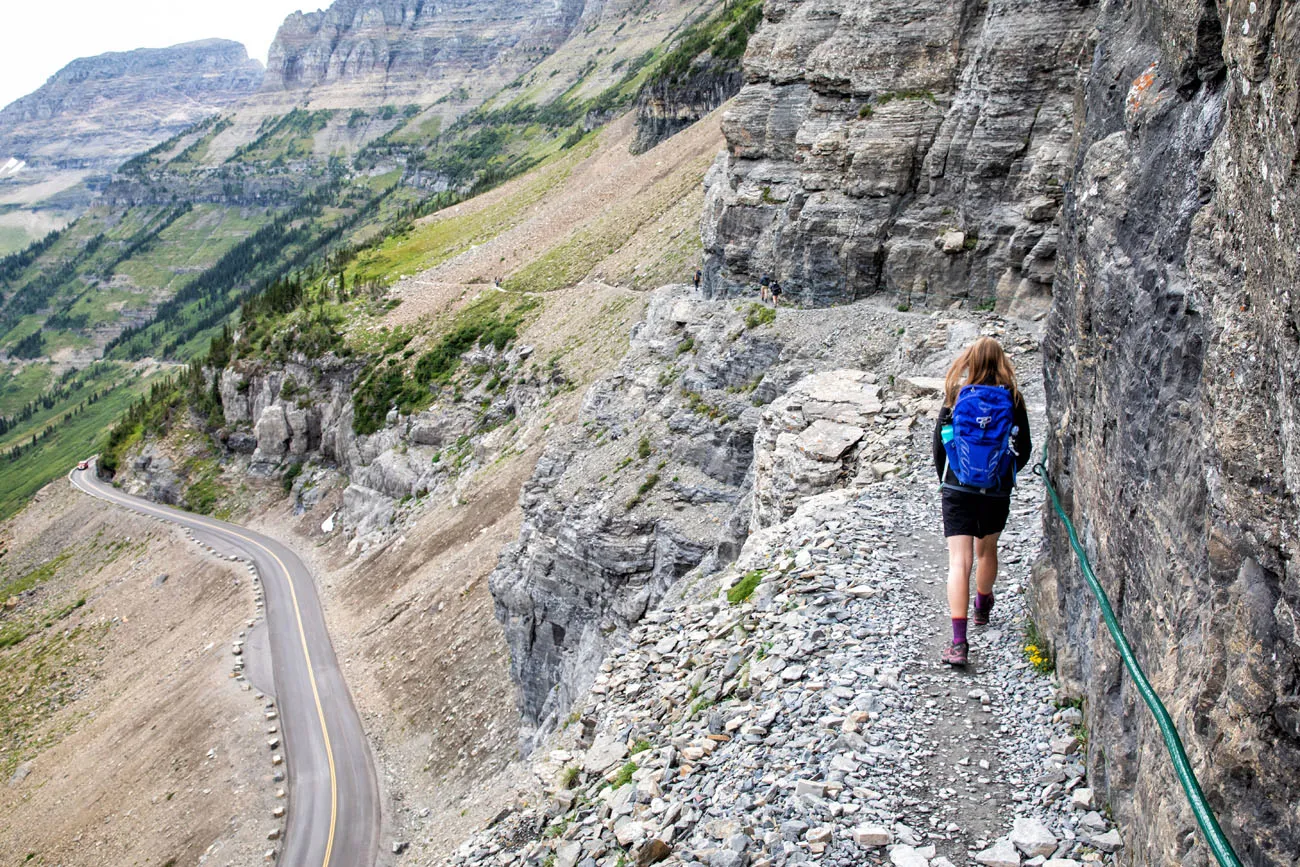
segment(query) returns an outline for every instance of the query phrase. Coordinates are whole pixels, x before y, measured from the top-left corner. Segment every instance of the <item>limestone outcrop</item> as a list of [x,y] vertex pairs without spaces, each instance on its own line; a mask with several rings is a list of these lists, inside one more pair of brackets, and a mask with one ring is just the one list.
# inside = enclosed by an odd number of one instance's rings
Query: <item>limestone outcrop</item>
[[881,389],[876,375],[865,371],[835,370],[811,375],[799,381],[764,413],[755,438],[755,455],[750,532],[755,532],[788,519],[806,498],[843,484],[847,478],[857,474],[857,459],[863,451],[864,440],[882,419]]
[[771,0],[745,58],[745,85],[723,118],[728,147],[711,174],[703,225],[706,287],[717,297],[745,293],[765,274],[781,282],[787,298],[809,305],[840,303],[884,292],[903,305],[942,305],[959,298],[1029,315],[1045,311],[1053,274],[1058,234],[1055,221],[1070,160],[1076,68],[1088,62],[1088,35],[1096,10],[1076,0],[1021,0],[845,3],[838,0]]
[[[1300,4],[1292,2],[1112,2],[1101,7],[1092,64],[1082,79],[1075,120],[1079,137],[1065,203],[1058,274],[1044,352],[1050,418],[1052,473],[1131,641],[1173,716],[1209,798],[1245,864],[1291,865],[1300,849],[1300,575],[1296,407],[1300,406],[1300,347],[1296,339],[1300,196],[1297,186],[1300,55]],[[1049,519],[1050,560],[1040,571],[1036,615],[1054,640],[1059,670],[1083,701],[1090,735],[1089,764],[1115,812],[1131,830],[1133,863],[1204,865],[1208,857],[1150,718],[1121,667],[1059,524]]]

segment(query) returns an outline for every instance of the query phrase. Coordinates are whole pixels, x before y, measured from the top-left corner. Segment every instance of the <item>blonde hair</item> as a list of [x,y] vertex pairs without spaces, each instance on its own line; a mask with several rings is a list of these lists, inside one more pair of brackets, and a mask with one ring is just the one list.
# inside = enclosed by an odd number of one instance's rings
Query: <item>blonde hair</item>
[[963,385],[993,385],[1006,387],[1011,391],[1014,400],[1019,403],[1021,399],[1014,370],[1005,352],[998,341],[991,337],[985,336],[977,339],[960,354],[950,367],[945,378],[945,406],[954,406],[960,389]]

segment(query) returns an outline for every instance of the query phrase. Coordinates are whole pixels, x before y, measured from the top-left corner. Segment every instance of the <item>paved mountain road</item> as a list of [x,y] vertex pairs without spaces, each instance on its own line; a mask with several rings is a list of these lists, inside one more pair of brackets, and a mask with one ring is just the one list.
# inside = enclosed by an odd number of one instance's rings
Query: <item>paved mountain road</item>
[[[273,539],[238,526],[129,496],[97,479],[93,469],[73,471],[68,478],[81,491],[127,509],[189,528],[198,540],[224,553],[240,555],[254,564],[263,583],[279,721],[288,768],[288,822],[278,863],[284,867],[370,867],[375,863],[381,819],[377,781],[372,754],[333,649],[311,572],[295,554]],[[268,816],[259,818],[270,830],[274,821]]]

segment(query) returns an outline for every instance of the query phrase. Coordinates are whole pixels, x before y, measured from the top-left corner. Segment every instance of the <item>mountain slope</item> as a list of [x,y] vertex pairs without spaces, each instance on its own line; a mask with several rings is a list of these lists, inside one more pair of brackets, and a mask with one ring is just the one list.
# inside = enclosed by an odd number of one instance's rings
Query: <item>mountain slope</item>
[[[376,298],[363,291],[340,305],[336,274],[304,288],[302,305],[287,313],[259,312],[241,322],[223,370],[215,371],[222,422],[209,439],[195,414],[173,411],[169,425],[146,423],[120,459],[118,481],[127,489],[200,507],[237,510],[271,532],[293,532],[323,574],[332,633],[375,741],[393,808],[395,834],[413,843],[413,857],[431,859],[447,854],[463,835],[487,820],[512,783],[520,732],[507,655],[486,583],[500,549],[520,532],[520,493],[551,430],[574,420],[587,385],[617,363],[646,300],[634,287],[688,277],[699,255],[697,223],[704,173],[721,143],[717,114],[643,156],[630,155],[636,124],[630,115],[516,180],[416,223],[347,266],[345,286],[392,277],[392,285]],[[388,379],[370,374],[399,366],[408,379],[423,358],[481,317],[520,309],[513,340],[472,349],[433,390],[390,421],[385,403],[370,433],[357,433],[359,395],[381,392]],[[582,243],[593,225],[626,227],[603,238],[596,259],[557,283],[498,293],[492,279],[514,279]],[[328,352],[310,351],[320,321],[333,323],[341,338]]]
[[[494,30],[485,23],[497,7],[478,4],[433,22],[466,38],[482,38],[492,45],[482,68],[470,61],[443,67],[415,102],[397,104],[373,78],[292,91],[264,91],[135,156],[114,173],[92,210],[64,232],[0,262],[0,359],[11,362],[4,375],[46,380],[100,359],[185,361],[201,353],[250,297],[294,273],[313,279],[340,266],[349,285],[380,292],[418,262],[385,263],[386,237],[402,237],[416,220],[579,148],[589,132],[627,109],[673,55],[674,39],[689,43],[694,25],[714,14],[721,3],[680,0],[588,4],[567,40],[542,55],[510,48],[558,14],[546,4],[501,13],[514,29]],[[600,259],[578,237],[530,274],[555,287],[583,277]],[[616,250],[641,220],[661,218],[680,193],[672,190],[639,209],[636,223],[592,227],[602,244]],[[413,50],[424,38],[413,19],[387,36],[392,50]],[[11,443],[48,430],[28,416],[7,430]],[[340,3],[333,16],[361,27],[369,13],[355,4]],[[635,274],[640,262],[618,263],[615,279]],[[506,72],[515,77],[494,95],[486,88]],[[26,484],[41,479],[38,466],[22,467]],[[672,237],[679,242],[685,213],[679,205]],[[515,72],[544,55],[544,62],[525,76]],[[635,285],[649,286],[652,275],[642,268]],[[28,399],[49,400],[39,389],[26,389]],[[62,469],[49,463],[43,469],[49,479]],[[301,108],[297,100],[337,107]],[[91,452],[96,444],[84,440],[74,448]]]
[[0,109],[0,211],[5,206],[41,207],[73,213],[90,198],[88,191],[71,189],[89,178],[107,175],[130,157],[153,146],[202,119],[223,110],[254,93],[261,85],[264,70],[258,61],[250,59],[242,45],[224,40],[207,40],[158,49],[142,49],[79,59],[67,65],[37,90]]

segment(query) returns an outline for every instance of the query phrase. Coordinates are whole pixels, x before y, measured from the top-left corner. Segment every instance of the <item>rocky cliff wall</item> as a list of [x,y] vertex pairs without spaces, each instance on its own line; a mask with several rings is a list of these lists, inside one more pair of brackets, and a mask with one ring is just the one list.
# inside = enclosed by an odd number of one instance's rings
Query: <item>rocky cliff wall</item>
[[[1148,0],[1103,3],[1075,109],[1078,138],[1064,220],[1054,308],[1044,345],[1053,474],[1136,651],[1173,714],[1207,794],[1246,864],[1293,865],[1300,848],[1300,581],[1297,553],[1300,458],[1296,453],[1300,358],[1296,285],[1300,230],[1297,124],[1300,119],[1300,3],[1271,1]],[[1135,864],[1206,864],[1208,858],[1156,732],[1107,638],[1058,524],[1049,519],[1050,563],[1041,570],[1035,611],[1055,640],[1061,674],[1085,700],[1093,780],[1104,781],[1114,811],[1131,829]]]
[[[424,0],[337,0],[326,10],[308,13],[295,12],[286,19],[270,49],[265,89],[272,92],[366,81],[400,89],[405,84],[428,82],[453,76],[474,86],[465,74],[476,69],[501,85],[544,57],[565,40],[584,10],[584,0],[489,0],[463,0],[435,3]],[[386,90],[370,92],[371,101],[382,102],[393,94]]]
[[1075,69],[1088,61],[1085,43],[1096,9],[1077,0],[1004,0],[844,2],[840,0],[770,0],[745,58],[745,86],[723,119],[728,148],[713,172],[703,225],[706,284],[712,295],[743,294],[765,274],[781,281],[787,297],[809,306],[840,303],[884,291],[904,304],[942,304],[964,298],[1026,313],[1044,311],[1054,269],[1057,239],[1056,216],[1070,157]]
[[689,127],[719,107],[740,90],[743,84],[743,73],[735,62],[718,64],[706,60],[691,67],[688,74],[678,80],[665,79],[651,83],[639,93],[636,101],[637,135],[632,147],[633,153],[644,153],[662,141]]

